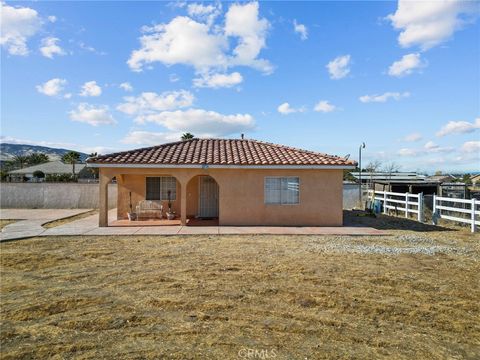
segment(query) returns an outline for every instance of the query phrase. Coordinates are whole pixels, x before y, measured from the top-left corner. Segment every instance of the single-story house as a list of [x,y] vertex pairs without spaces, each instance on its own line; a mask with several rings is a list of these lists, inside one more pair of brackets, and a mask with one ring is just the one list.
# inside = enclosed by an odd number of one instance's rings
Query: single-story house
[[181,224],[187,224],[187,218],[217,218],[220,225],[342,226],[343,220],[342,206],[343,186],[343,169],[354,169],[356,162],[341,157],[248,139],[194,139],[169,143],[161,145],[99,156],[87,160],[87,166],[99,168],[100,190],[100,207],[99,226],[108,226],[108,184],[115,176],[118,186],[117,219],[126,219],[130,208],[134,209],[141,200],[160,200],[165,207],[170,193],[173,210],[180,215]]
[[[72,174],[72,164],[65,163],[59,160],[54,160],[56,161],[52,161],[15,170],[9,172],[9,176],[14,180],[17,179],[22,180],[24,176],[29,180],[33,179],[35,171],[41,171],[45,175],[55,175]],[[82,172],[86,172],[86,164],[82,163],[76,163],[75,166],[75,171],[77,175],[81,176]]]

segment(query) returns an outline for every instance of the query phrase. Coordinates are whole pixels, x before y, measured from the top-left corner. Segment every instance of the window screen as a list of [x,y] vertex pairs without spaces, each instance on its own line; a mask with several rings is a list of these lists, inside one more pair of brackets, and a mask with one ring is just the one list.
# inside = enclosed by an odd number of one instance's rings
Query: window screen
[[176,179],[173,177],[146,177],[146,200],[168,200],[168,192],[170,189],[171,195],[170,200],[176,200]]
[[264,190],[265,202],[267,204],[299,204],[299,177],[266,177],[265,180],[265,192]]

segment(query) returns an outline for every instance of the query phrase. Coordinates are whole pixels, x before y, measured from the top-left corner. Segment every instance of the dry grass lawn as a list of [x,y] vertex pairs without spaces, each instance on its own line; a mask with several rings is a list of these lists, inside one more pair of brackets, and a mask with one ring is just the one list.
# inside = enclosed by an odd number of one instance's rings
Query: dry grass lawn
[[250,358],[309,359],[335,358],[352,359],[394,358],[401,359],[480,359],[480,238],[466,232],[454,231],[430,232],[392,231],[392,236],[369,237],[309,236],[179,236],[61,237],[35,238],[1,244],[1,354],[3,359],[54,357],[88,359],[110,358],[159,359],[227,359]]

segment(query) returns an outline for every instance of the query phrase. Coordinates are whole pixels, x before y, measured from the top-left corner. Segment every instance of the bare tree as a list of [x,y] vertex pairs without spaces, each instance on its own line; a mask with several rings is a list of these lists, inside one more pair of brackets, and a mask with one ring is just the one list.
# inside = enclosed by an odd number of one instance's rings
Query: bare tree
[[382,164],[381,161],[377,160],[373,160],[368,163],[365,169],[365,171],[369,173],[370,175],[370,186],[373,182],[373,173],[378,172]]
[[391,179],[392,175],[392,173],[398,172],[400,169],[400,165],[394,162],[392,162],[387,164],[383,167],[383,171],[389,175],[389,179]]

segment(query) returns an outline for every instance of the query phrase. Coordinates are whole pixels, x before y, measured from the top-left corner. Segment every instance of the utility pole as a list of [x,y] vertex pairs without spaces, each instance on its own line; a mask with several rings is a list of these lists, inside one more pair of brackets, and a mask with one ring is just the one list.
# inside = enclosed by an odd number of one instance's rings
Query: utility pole
[[361,207],[362,205],[362,168],[361,161],[362,149],[366,148],[365,147],[365,143],[363,141],[359,148],[359,203]]

